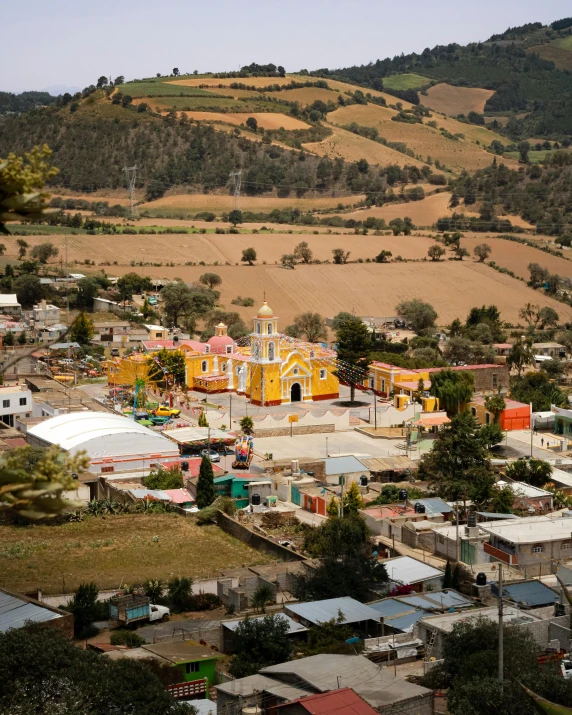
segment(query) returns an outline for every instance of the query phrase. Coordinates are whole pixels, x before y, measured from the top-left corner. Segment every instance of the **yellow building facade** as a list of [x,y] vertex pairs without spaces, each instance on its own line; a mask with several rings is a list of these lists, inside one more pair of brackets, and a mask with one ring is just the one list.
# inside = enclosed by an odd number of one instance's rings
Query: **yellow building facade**
[[190,340],[177,342],[163,341],[143,343],[144,353],[105,361],[104,366],[110,386],[133,386],[136,378],[148,374],[149,357],[158,349],[176,349],[185,353],[185,380],[188,389],[209,394],[232,392],[246,395],[254,404],[266,406],[339,398],[339,382],[335,372],[336,353],[320,345],[294,340],[279,333],[278,319],[265,301],[253,321],[253,328],[248,345],[240,346],[227,335],[226,325],[216,325],[216,334],[205,343]]

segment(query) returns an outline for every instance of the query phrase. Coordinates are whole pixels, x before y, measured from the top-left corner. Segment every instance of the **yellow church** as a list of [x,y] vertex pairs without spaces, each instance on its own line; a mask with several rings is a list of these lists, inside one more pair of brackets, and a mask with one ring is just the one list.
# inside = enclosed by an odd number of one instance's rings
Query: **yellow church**
[[132,374],[140,371],[154,353],[163,349],[183,351],[185,357],[187,389],[209,394],[232,392],[245,395],[255,405],[268,406],[339,398],[339,383],[335,371],[336,353],[322,346],[293,339],[278,333],[278,319],[265,301],[253,320],[253,331],[250,336],[250,345],[240,346],[228,335],[226,326],[222,323],[216,326],[216,334],[205,342],[190,340],[159,340],[144,342],[142,346],[146,356],[141,354],[105,361],[109,386],[128,385],[133,383]]

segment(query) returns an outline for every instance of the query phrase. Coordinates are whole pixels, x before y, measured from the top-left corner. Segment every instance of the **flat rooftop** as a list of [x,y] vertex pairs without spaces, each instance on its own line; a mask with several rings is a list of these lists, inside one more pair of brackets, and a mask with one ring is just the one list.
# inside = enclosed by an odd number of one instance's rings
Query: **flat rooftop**
[[513,544],[526,544],[549,541],[557,541],[571,538],[572,530],[572,520],[566,517],[557,519],[551,519],[547,517],[532,517],[520,519],[519,521],[513,520],[509,523],[499,524],[479,524],[479,527],[488,533]]
[[[420,622],[428,628],[437,630],[446,633],[451,633],[456,623],[463,622],[470,622],[482,617],[498,624],[498,608],[496,607],[477,609],[469,612],[465,611],[448,614],[424,617]],[[539,617],[532,615],[528,610],[525,614],[520,608],[506,607],[503,610],[503,619],[504,623],[525,624],[542,621]]]

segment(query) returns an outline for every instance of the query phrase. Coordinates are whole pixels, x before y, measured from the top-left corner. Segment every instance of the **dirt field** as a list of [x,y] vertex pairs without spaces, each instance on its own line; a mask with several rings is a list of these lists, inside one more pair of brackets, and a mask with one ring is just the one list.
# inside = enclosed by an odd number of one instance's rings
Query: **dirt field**
[[452,214],[448,207],[451,196],[447,191],[429,196],[420,201],[414,201],[404,204],[390,204],[380,207],[374,207],[367,209],[359,209],[346,215],[346,218],[353,218],[357,220],[364,220],[369,216],[385,219],[386,223],[395,218],[403,218],[407,216],[411,218],[415,226],[422,227],[431,227],[439,218]]
[[[189,576],[196,580],[218,575],[219,570],[249,564],[269,562],[268,557],[227,535],[215,526],[197,527],[194,520],[176,515],[125,515],[90,518],[78,523],[70,523],[58,526],[0,527],[0,585],[23,593],[40,587],[47,594],[62,593],[62,575],[65,580],[66,591],[75,590],[79,584],[93,581],[100,589],[117,588],[122,584],[138,583],[147,578],[168,580],[174,575]],[[155,536],[159,537],[157,542],[152,541]]]
[[465,169],[472,171],[491,165],[493,156],[471,141],[462,140],[458,141],[444,137],[437,129],[421,124],[410,124],[392,121],[391,118],[396,112],[374,105],[351,105],[339,109],[329,115],[329,121],[334,124],[345,125],[354,122],[358,124],[376,128],[380,136],[392,142],[403,142],[418,155],[440,161],[455,172]]
[[185,111],[178,114],[184,114],[190,119],[197,121],[220,122],[236,125],[246,124],[246,120],[250,117],[255,117],[259,126],[269,130],[283,128],[287,130],[308,129],[309,125],[302,121],[290,116],[284,114],[268,112],[236,113],[202,112],[200,111]]
[[[443,128],[454,134],[460,133],[464,135],[467,140],[474,142],[478,142],[484,146],[489,146],[493,140],[497,140],[504,144],[508,142],[507,138],[496,133],[492,130],[482,126],[461,122],[450,117],[434,113],[432,120],[436,121],[438,128]],[[516,165],[516,163],[505,160],[506,165]]]
[[[324,209],[337,208],[339,204],[349,208],[365,198],[363,194],[351,196],[313,196],[299,199],[293,196],[283,199],[272,197],[255,197],[241,196],[240,205],[241,210],[268,213],[275,209],[296,208],[306,211]],[[181,194],[177,195],[168,195],[152,202],[141,204],[140,211],[154,209],[180,211],[184,210],[194,213],[209,211],[216,213],[229,212],[233,207],[233,197],[229,195],[199,194]]]
[[394,105],[398,102],[400,102],[404,108],[410,108],[414,105],[406,101],[389,94],[368,88],[362,88],[358,86],[335,80],[327,79],[327,83],[330,88],[342,92],[353,92],[357,89],[361,89],[365,94],[368,93],[375,97],[380,97],[384,98],[388,105]]
[[[563,276],[572,276],[572,261],[545,253],[537,249],[498,238],[483,237],[476,234],[468,234],[461,241],[461,245],[468,249],[472,257],[474,247],[481,243],[486,243],[493,249],[488,261],[494,261],[499,265],[508,269],[528,281],[530,277],[528,267],[529,263],[537,263],[552,273]],[[564,254],[572,258],[572,251]]]
[[240,83],[248,86],[263,87],[276,84],[280,85],[289,84],[292,80],[303,81],[307,81],[309,78],[302,78],[295,75],[289,75],[283,78],[279,77],[258,77],[236,78],[201,77],[170,81],[166,83],[169,84],[198,87],[202,86],[205,88],[210,87],[227,86],[233,83]]
[[303,145],[306,150],[320,156],[339,157],[345,160],[355,162],[365,157],[369,163],[384,166],[390,164],[395,164],[400,166],[413,165],[421,168],[425,165],[417,160],[383,145],[338,127],[333,127],[333,134],[321,142],[308,143]]
[[[315,101],[320,100],[326,103],[330,101],[337,102],[338,92],[317,87],[305,87],[298,89],[284,90],[277,95],[273,94],[279,98],[289,101],[295,101],[299,102],[301,106],[305,106]],[[272,96],[269,92],[265,96]]]
[[476,88],[456,87],[445,83],[441,83],[432,87],[427,90],[427,96],[422,96],[421,98],[424,105],[444,114],[455,116],[462,113],[467,115],[471,111],[483,113],[486,102],[494,93],[494,91]]
[[[572,308],[544,296],[528,287],[523,283],[481,264],[466,260],[462,262],[457,261],[374,264],[323,265],[300,266],[291,270],[272,265],[259,265],[251,267],[220,266],[216,271],[222,277],[221,302],[229,308],[232,299],[239,295],[252,297],[256,302],[262,300],[264,291],[271,306],[280,319],[280,327],[290,324],[296,315],[313,310],[325,316],[332,316],[341,311],[354,311],[359,315],[391,315],[400,301],[417,297],[433,304],[439,315],[438,324],[447,324],[457,317],[464,319],[471,308],[484,302],[496,304],[505,320],[518,324],[518,311],[527,302],[552,306],[563,320],[572,320]],[[178,278],[195,282],[204,271],[204,267],[179,267],[172,268],[145,268],[146,272],[153,277]],[[253,317],[252,308],[233,307],[249,322]],[[118,275],[134,269],[113,266],[113,272]],[[384,245],[384,237],[379,239],[379,249]]]

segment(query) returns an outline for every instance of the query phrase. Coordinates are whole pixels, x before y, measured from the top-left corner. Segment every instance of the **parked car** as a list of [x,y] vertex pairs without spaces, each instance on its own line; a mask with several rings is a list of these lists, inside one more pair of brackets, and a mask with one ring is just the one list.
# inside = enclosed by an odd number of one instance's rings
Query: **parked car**
[[141,420],[145,420],[149,419],[149,415],[148,412],[144,411],[135,411],[134,415],[134,419],[137,421]]
[[171,418],[170,417],[162,416],[150,415],[149,419],[153,425],[163,425],[169,422]]
[[114,596],[110,601],[110,619],[120,624],[128,625],[131,623],[139,621],[156,621],[167,620],[170,614],[170,609],[164,606],[151,604],[149,598],[142,596],[137,596],[129,594],[124,596]]
[[213,450],[208,450],[206,449],[201,451],[201,456],[207,456],[210,460],[212,462],[220,462],[220,455],[217,451]]
[[114,357],[119,357],[120,355],[120,353],[119,348],[114,347],[116,348],[111,348],[111,356]]
[[165,405],[159,405],[154,411],[154,415],[158,417],[160,416],[169,417],[176,417],[180,415],[180,410],[175,408],[171,408]]
[[155,297],[152,296],[148,298],[147,301],[149,305],[153,306],[157,305],[158,301]]

